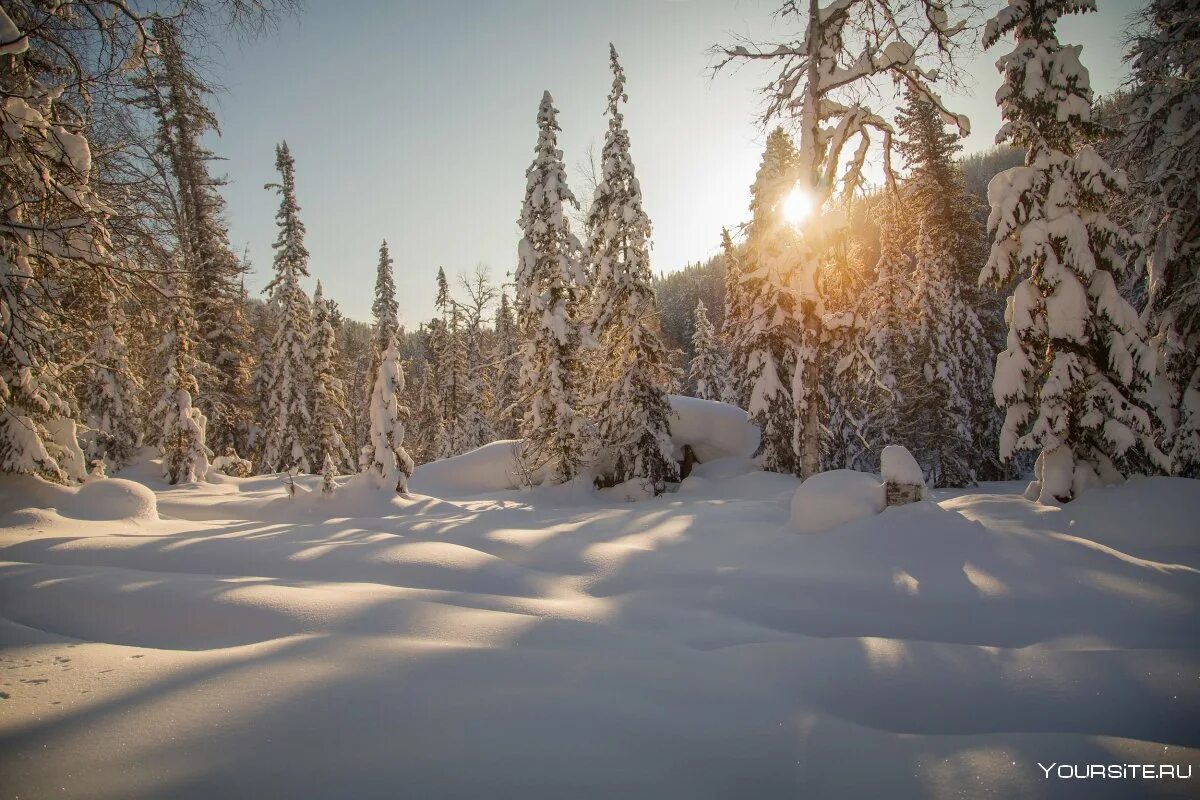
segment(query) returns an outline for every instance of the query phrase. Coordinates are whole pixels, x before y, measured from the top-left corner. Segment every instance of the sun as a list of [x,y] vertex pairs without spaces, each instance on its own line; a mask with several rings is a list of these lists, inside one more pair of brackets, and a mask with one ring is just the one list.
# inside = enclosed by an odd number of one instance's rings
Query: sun
[[782,216],[785,222],[793,226],[799,226],[804,223],[813,212],[813,200],[811,196],[798,186],[793,188],[783,200],[780,206]]

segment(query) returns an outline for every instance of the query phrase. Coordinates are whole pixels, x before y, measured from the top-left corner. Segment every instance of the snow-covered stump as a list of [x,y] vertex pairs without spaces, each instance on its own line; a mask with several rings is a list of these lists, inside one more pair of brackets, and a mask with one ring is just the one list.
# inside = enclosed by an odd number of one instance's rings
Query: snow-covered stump
[[912,455],[905,447],[898,445],[889,445],[884,448],[881,454],[881,472],[885,487],[885,505],[889,507],[919,502],[927,497],[927,491],[922,470]]

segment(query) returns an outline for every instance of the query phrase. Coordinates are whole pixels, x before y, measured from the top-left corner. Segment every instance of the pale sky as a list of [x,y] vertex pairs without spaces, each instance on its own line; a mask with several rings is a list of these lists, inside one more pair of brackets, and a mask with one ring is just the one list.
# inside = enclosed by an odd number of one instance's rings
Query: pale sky
[[[402,323],[412,328],[433,314],[434,279],[439,264],[452,276],[487,263],[498,282],[513,268],[519,234],[516,224],[536,135],[536,110],[544,89],[554,95],[569,178],[575,188],[590,144],[599,152],[605,129],[604,108],[611,81],[607,43],[615,43],[627,75],[626,122],[647,211],[654,225],[653,269],[664,273],[715,254],[723,227],[743,222],[765,135],[756,123],[757,89],[767,73],[755,65],[710,80],[706,48],[737,33],[782,37],[784,30],[772,17],[775,0],[311,0],[306,11],[250,46],[226,45],[210,74],[226,88],[216,105],[224,136],[212,143],[232,184],[224,188],[233,244],[239,252],[247,245],[256,269],[249,285],[260,290],[270,273],[278,198],[262,186],[275,180],[274,146],[286,138],[297,162],[297,183],[313,275],[349,316],[369,322],[378,245],[386,237],[394,257]],[[1112,90],[1124,74],[1122,38],[1131,0],[1099,1],[1100,13],[1063,20],[1059,28],[1062,42],[1084,45],[1082,57],[1098,93]],[[1000,122],[993,98],[1000,79],[993,62],[1011,47],[1002,45],[968,62],[975,83],[971,96],[946,94],[949,104],[973,120],[967,152],[990,146]]]

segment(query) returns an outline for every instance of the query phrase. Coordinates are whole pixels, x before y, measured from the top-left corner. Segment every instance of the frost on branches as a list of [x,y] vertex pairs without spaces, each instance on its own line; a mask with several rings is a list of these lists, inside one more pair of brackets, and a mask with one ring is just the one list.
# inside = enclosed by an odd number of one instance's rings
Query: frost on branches
[[271,345],[265,442],[261,466],[264,471],[274,472],[296,467],[302,472],[313,471],[307,452],[310,435],[310,396],[312,376],[309,360],[308,341],[312,326],[312,314],[307,296],[300,283],[300,277],[308,275],[308,252],[303,243],[305,228],[299,217],[295,191],[295,164],[285,142],[276,149],[276,166],[281,176],[281,183],[267,185],[281,194],[281,205],[276,217],[279,233],[275,244],[275,277],[267,287],[277,326]]
[[1149,289],[1147,322],[1157,350],[1165,449],[1169,452],[1172,474],[1200,478],[1200,194],[1200,5],[1194,0],[1152,0],[1141,12],[1131,47],[1132,77],[1127,135],[1119,148],[1141,201],[1134,214],[1143,238],[1141,255]]
[[526,172],[527,187],[518,224],[522,231],[515,278],[518,325],[524,343],[520,379],[522,401],[527,407],[521,430],[527,442],[524,454],[532,470],[548,464],[551,482],[565,482],[577,477],[584,459],[584,422],[578,415],[581,374],[580,355],[580,308],[586,280],[581,264],[581,247],[564,212],[564,204],[579,206],[568,185],[561,151],[557,147],[558,125],[551,95],[545,92],[537,116],[539,134],[533,162]]
[[194,323],[188,298],[186,276],[178,273],[169,279],[166,289],[171,305],[168,329],[159,348],[165,371],[161,395],[152,415],[159,425],[159,444],[164,478],[171,484],[188,483],[204,480],[209,470],[211,453],[205,443],[207,421],[201,410],[192,403],[198,388],[195,373],[198,363],[193,351]]
[[689,367],[688,380],[694,388],[694,396],[702,399],[720,401],[724,399],[726,379],[726,370],[722,353],[719,347],[715,329],[710,321],[703,300],[698,300],[694,313],[693,356]]
[[641,192],[629,151],[629,137],[619,105],[627,100],[624,74],[614,47],[610,44],[610,64],[614,77],[606,111],[609,122],[601,157],[601,175],[587,219],[588,255],[594,281],[593,308],[589,325],[592,340],[599,349],[596,418],[598,449],[595,477],[598,485],[614,485],[631,481],[642,481],[655,495],[663,492],[666,483],[678,481],[678,466],[673,456],[669,420],[671,412],[667,389],[675,372],[667,349],[661,340],[649,265],[651,223],[643,208]]
[[985,26],[984,45],[991,48],[1006,34],[1013,34],[1016,48],[997,62],[1005,80],[997,96],[1005,122],[996,140],[1027,148],[1026,164],[998,174],[988,186],[992,251],[979,280],[1003,285],[1022,274],[1005,312],[1009,327],[1006,350],[998,356],[993,388],[997,401],[1006,411],[999,452],[1005,460],[1018,450],[1040,450],[1030,494],[1045,502],[1070,500],[1093,484],[1116,482],[1138,465],[1140,456],[1161,457],[1151,438],[1151,418],[1139,403],[1151,380],[1155,360],[1136,312],[1119,293],[1115,277],[1126,268],[1120,253],[1130,248],[1129,236],[1104,213],[1114,194],[1125,189],[1125,177],[1109,167],[1090,145],[1078,146],[1098,131],[1091,119],[1091,92],[1087,70],[1079,62],[1080,47],[1060,45],[1054,27],[1060,15],[1095,9],[1092,0],[1013,0]]

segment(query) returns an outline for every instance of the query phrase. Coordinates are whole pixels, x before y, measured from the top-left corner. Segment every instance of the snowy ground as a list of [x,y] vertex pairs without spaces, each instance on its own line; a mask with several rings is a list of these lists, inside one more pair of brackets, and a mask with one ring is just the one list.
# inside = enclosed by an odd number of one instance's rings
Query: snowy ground
[[1200,797],[1200,780],[1046,780],[1037,764],[1190,764],[1200,774],[1200,490],[1189,480],[1146,480],[1094,492],[1064,509],[1034,506],[1002,484],[800,535],[788,528],[793,481],[728,458],[699,466],[677,495],[629,504],[578,487],[388,499],[353,484],[323,504],[314,494],[289,500],[273,477],[167,490],[147,464],[127,474],[156,490],[158,514],[110,488],[79,497],[30,479],[0,478],[0,797]]

